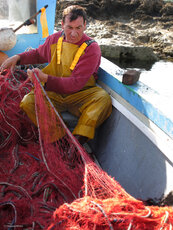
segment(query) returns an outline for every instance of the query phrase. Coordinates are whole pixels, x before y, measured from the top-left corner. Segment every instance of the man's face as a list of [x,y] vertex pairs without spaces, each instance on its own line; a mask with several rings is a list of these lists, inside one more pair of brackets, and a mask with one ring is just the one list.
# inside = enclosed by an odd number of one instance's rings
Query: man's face
[[72,43],[76,43],[81,40],[81,39],[83,35],[83,33],[86,28],[86,22],[84,22],[83,17],[79,17],[75,20],[70,22],[68,14],[65,19],[65,22],[62,22],[62,28],[64,31],[66,39],[66,41]]

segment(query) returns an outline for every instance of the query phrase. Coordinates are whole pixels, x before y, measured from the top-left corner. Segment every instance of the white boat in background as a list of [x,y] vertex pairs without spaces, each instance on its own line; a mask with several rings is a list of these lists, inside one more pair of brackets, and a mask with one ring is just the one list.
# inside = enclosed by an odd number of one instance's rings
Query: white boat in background
[[[95,139],[89,143],[101,167],[110,175],[115,178],[128,193],[135,197],[144,200],[151,199],[159,199],[164,195],[169,194],[173,189],[173,182],[172,178],[173,172],[173,114],[170,97],[165,104],[165,98],[159,92],[140,81],[133,85],[125,85],[122,83],[123,71],[113,63],[102,57],[101,64],[98,75],[99,75],[98,84],[110,93],[112,99],[113,111],[110,117],[105,121],[103,125],[98,128]],[[42,38],[42,31],[38,14],[37,18],[36,31],[31,33],[20,32],[16,34],[17,38],[15,46],[11,49],[4,52],[9,56],[25,51],[29,48],[36,48],[46,40]],[[36,12],[48,3],[48,7],[46,10],[49,32],[51,35],[54,31],[54,27],[56,7],[56,0],[36,0]],[[76,122],[76,119],[70,116],[70,123]],[[63,118],[68,120],[68,116]]]

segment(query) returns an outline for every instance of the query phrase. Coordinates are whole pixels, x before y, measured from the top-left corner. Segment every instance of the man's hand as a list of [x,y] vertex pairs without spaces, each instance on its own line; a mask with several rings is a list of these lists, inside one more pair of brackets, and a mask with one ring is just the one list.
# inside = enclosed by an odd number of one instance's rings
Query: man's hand
[[37,75],[37,76],[41,82],[45,82],[43,83],[47,82],[48,76],[48,75],[44,73],[38,68],[33,68],[32,70],[28,69],[27,72],[27,74],[31,81],[32,81],[33,73],[34,71]]
[[14,71],[14,69],[17,63],[20,59],[20,56],[19,55],[15,55],[11,57],[6,59],[2,64],[0,67],[0,72],[1,72],[5,69],[9,69],[10,67],[11,71]]

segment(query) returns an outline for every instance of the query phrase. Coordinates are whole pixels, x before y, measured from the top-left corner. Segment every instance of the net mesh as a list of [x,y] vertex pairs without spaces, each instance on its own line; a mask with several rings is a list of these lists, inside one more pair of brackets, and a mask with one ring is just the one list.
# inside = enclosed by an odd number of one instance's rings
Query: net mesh
[[0,75],[0,174],[0,217],[1,229],[47,229],[51,230],[58,229],[84,229],[88,230],[93,229],[97,230],[108,229],[152,229],[172,229],[173,217],[173,211],[171,207],[148,206],[143,202],[134,198],[127,193],[114,178],[112,178],[97,165],[72,135],[55,109],[53,101],[50,101],[45,92],[37,77],[37,72],[33,73],[33,78],[35,98],[35,108],[38,127],[35,127],[21,110],[19,106],[20,102],[24,95],[32,89],[33,85],[29,81],[24,71],[18,70],[13,73],[6,70]]

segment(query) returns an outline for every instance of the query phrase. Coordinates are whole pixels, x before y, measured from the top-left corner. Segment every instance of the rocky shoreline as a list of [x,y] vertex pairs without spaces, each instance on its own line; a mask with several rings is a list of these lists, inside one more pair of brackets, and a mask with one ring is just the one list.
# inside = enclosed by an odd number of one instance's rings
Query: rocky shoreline
[[115,1],[108,0],[96,1],[98,0],[86,1],[70,1],[72,0],[65,1],[59,0],[57,3],[57,8],[55,29],[59,29],[61,26],[61,14],[64,7],[73,4],[78,4],[86,8],[87,13],[89,16],[88,24],[86,32],[98,42],[101,48],[103,56],[110,59],[123,60],[129,62],[132,60],[135,61],[154,63],[155,61],[164,59],[173,61],[173,2],[165,2],[161,0],[113,0]]

